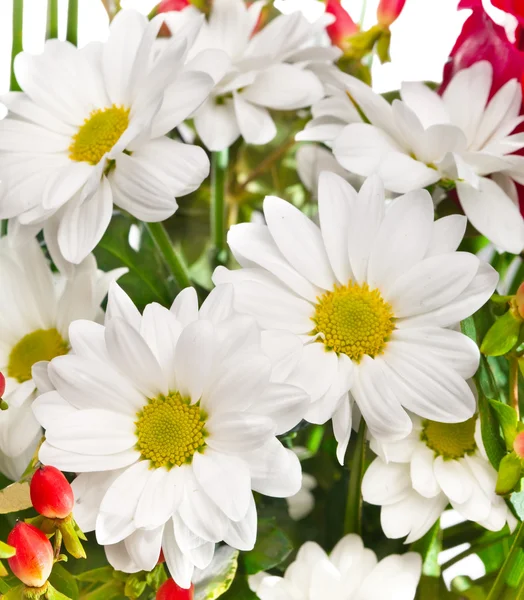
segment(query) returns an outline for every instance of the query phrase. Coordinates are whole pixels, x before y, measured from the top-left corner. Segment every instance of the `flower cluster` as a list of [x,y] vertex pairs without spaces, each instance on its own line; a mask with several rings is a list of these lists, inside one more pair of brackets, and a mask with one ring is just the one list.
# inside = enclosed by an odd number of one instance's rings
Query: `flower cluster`
[[[13,483],[0,492],[1,513],[37,512],[23,515],[0,548],[13,577],[0,564],[0,589],[8,598],[67,600],[71,597],[179,600],[258,597],[262,600],[408,600],[466,592],[491,599],[505,597],[505,587],[524,591],[524,579],[511,570],[524,538],[524,432],[519,403],[524,365],[523,219],[519,209],[520,186],[524,184],[521,35],[524,18],[514,2],[497,0],[497,7],[518,17],[514,43],[489,18],[478,0],[463,0],[459,7],[473,9],[453,50],[440,87],[406,82],[391,103],[371,87],[370,57],[389,60],[389,42],[406,0],[380,0],[375,24],[368,31],[352,19],[338,0],[328,0],[319,18],[310,23],[299,11],[280,15],[268,2],[236,0],[163,0],[148,17],[131,10],[109,10],[109,39],[78,48],[73,35],[76,0],[69,1],[68,41],[48,39],[41,55],[15,51],[12,90],[1,98],[8,114],[0,123],[0,283],[0,472]],[[512,550],[479,580],[454,582],[448,594],[437,556],[467,541],[470,555],[490,547]],[[63,550],[76,559],[92,555],[98,569],[66,571]],[[441,518],[449,506],[463,523],[443,532]],[[509,58],[500,71],[501,47]],[[210,228],[199,218],[210,212]]]

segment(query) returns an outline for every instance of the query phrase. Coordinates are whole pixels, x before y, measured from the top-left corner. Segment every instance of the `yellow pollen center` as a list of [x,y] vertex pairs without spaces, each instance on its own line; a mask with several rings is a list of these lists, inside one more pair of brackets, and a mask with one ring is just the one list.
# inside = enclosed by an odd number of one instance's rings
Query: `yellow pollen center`
[[118,141],[129,125],[129,109],[114,105],[108,108],[93,110],[73,137],[69,150],[69,158],[74,161],[85,162],[95,165],[101,160],[105,153],[109,152]]
[[46,330],[40,329],[26,335],[13,347],[9,356],[7,370],[7,375],[22,383],[32,378],[32,366],[39,361],[49,361],[54,358],[68,353],[69,349],[67,342],[63,340],[56,328]]
[[165,467],[170,468],[190,463],[194,454],[203,450],[207,433],[204,428],[206,416],[197,404],[192,405],[177,392],[173,392],[168,397],[161,396],[150,401],[138,414],[138,418],[136,422],[137,448],[143,458],[150,461],[152,466],[156,468]]
[[336,285],[334,289],[318,297],[315,313],[312,319],[316,326],[311,335],[320,335],[325,345],[326,349],[345,354],[358,363],[365,354],[374,357],[383,352],[388,338],[394,328],[394,318],[391,306],[383,300],[378,289],[370,290],[367,284],[361,285],[351,282],[343,286]]
[[474,452],[477,448],[474,435],[475,433],[476,415],[468,420],[460,423],[442,423],[427,420],[423,422],[423,429],[421,434],[421,438],[431,450],[445,459],[457,459]]

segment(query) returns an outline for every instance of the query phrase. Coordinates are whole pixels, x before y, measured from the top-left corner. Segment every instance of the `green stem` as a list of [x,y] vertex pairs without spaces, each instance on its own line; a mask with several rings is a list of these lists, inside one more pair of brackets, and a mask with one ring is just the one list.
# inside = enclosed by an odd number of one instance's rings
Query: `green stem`
[[78,43],[78,0],[68,0],[68,10],[67,29],[67,33],[66,37],[67,41],[68,41],[76,46]]
[[347,500],[344,524],[344,534],[353,533],[361,534],[362,500],[361,486],[364,473],[366,442],[366,425],[363,418],[360,424],[355,447],[350,466],[350,475],[348,487],[348,496]]
[[212,153],[211,170],[211,209],[210,220],[211,232],[213,243],[213,254],[212,259],[215,265],[227,263],[226,222],[226,192],[227,174],[229,158],[229,150],[226,149],[221,151]]
[[13,0],[12,41],[11,68],[10,91],[20,91],[21,89],[17,81],[14,71],[14,62],[16,57],[23,49],[23,0]]
[[487,597],[486,600],[498,600],[501,598],[501,594],[505,586],[506,578],[512,567],[517,554],[524,542],[524,523],[521,522],[518,529],[517,533],[509,552],[505,559],[505,560]]
[[58,0],[48,0],[47,28],[46,35],[46,39],[54,39],[58,38]]
[[188,270],[183,260],[177,253],[174,248],[163,223],[146,223],[145,225],[155,243],[156,247],[162,255],[165,261],[180,289],[192,286]]

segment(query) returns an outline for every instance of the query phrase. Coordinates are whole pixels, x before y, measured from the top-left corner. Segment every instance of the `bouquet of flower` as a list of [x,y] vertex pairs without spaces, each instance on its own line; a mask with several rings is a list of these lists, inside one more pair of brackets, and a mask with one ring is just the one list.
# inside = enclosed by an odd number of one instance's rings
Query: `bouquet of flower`
[[367,30],[352,20],[338,0],[314,3],[317,13],[312,23],[300,11],[283,14],[266,0],[164,0],[147,16],[104,0],[110,23],[107,41],[77,47],[78,0],[68,1],[67,41],[58,40],[58,0],[48,0],[47,42],[39,56],[21,51],[23,0],[14,0],[11,92],[0,98],[8,113],[0,123],[0,473],[0,597],[6,600],[410,600],[523,600],[524,596],[524,425],[520,415],[524,392],[524,108],[524,8],[515,0],[491,0],[514,19],[514,32],[494,23],[479,0],[460,0],[459,9],[470,11],[444,71],[444,83],[406,82],[399,91],[379,96],[371,87],[371,60],[388,61],[392,26],[406,0],[380,0],[375,26]]

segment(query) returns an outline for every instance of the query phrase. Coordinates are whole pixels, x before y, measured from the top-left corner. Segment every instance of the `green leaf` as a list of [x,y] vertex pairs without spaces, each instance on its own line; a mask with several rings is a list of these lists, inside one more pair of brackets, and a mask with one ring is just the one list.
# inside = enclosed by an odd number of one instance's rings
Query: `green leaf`
[[484,355],[491,356],[500,356],[506,354],[517,344],[521,325],[521,320],[514,317],[510,309],[502,316],[498,318],[488,331],[482,342],[481,351]]
[[223,600],[258,600],[258,596],[250,590],[245,574],[238,574],[235,578],[233,583],[229,590],[223,595]]
[[[506,453],[505,449],[505,445],[500,435],[499,424],[495,416],[487,398],[482,391],[481,386],[477,385],[478,393],[478,404],[481,423],[481,428],[482,440],[488,457],[493,467],[498,471],[499,465]],[[481,356],[481,370],[486,359]]]
[[104,583],[108,582],[112,580],[114,571],[112,567],[108,566],[86,571],[77,575],[77,580],[82,582],[91,583]]
[[[114,215],[108,228],[102,239],[94,251],[99,267],[105,271],[126,266],[130,271],[119,279],[119,283],[122,287],[131,297],[141,311],[147,304],[154,301],[167,305],[171,303],[174,295],[173,290],[167,287],[165,283],[168,279],[167,269],[159,255],[151,238],[141,224],[134,223],[132,219],[124,215]],[[138,252],[130,244],[130,236],[136,238],[135,242],[138,246]]]
[[442,549],[442,533],[440,527],[440,520],[438,520],[426,534],[418,541],[411,545],[410,550],[419,553],[422,557],[423,561],[422,574],[432,578],[439,578],[441,570],[438,561],[438,556]]
[[389,30],[385,30],[379,38],[375,46],[375,49],[379,59],[382,64],[390,62],[390,50],[391,34]]
[[123,595],[124,585],[121,581],[113,580],[90,592],[82,595],[82,600],[113,600],[119,598]]
[[150,572],[145,574],[145,578],[147,585],[156,591],[168,578],[163,564],[159,564]]
[[73,600],[78,600],[79,596],[79,592],[78,585],[74,576],[68,572],[64,566],[59,563],[55,563],[49,581],[55,588]]
[[238,563],[238,551],[226,546],[222,546],[217,550],[211,563],[194,581],[195,589],[194,600],[214,600],[224,594],[230,587],[236,575]]
[[5,543],[0,541],[0,559],[10,558],[16,554],[16,549],[9,545]]
[[74,600],[70,597],[64,594],[55,589],[52,585],[48,585],[48,589],[46,594],[47,600]]
[[521,462],[514,452],[505,456],[500,463],[496,487],[496,493],[500,495],[506,495],[513,491],[520,481],[521,478],[522,468]]
[[495,411],[502,429],[507,449],[512,450],[517,431],[518,418],[515,410],[507,404],[494,400],[490,400],[490,405]]
[[244,556],[244,564],[248,574],[253,574],[270,569],[278,565],[286,559],[293,549],[292,542],[283,531],[279,529],[274,518],[270,518],[261,520],[258,525],[258,531],[257,540],[254,549],[248,552]]
[[514,561],[508,574],[506,579],[506,583],[511,587],[515,588],[519,586],[522,581],[524,574],[524,553],[521,548],[517,553],[515,557]]
[[128,576],[125,586],[124,593],[126,597],[131,598],[139,598],[144,592],[147,586],[144,575],[143,573],[137,573]]

